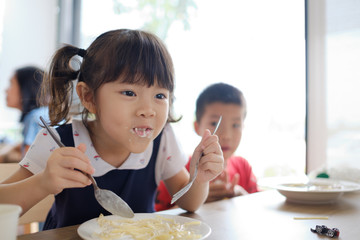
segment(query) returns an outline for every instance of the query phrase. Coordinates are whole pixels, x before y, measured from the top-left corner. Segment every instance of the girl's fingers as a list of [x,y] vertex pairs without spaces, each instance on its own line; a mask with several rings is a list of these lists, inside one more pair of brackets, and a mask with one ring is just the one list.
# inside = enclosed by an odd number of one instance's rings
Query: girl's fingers
[[219,174],[223,171],[224,164],[224,160],[220,145],[218,141],[218,136],[214,135],[211,135],[210,131],[206,130],[200,143],[195,150],[190,164],[190,172],[192,176],[195,168],[195,164],[196,160],[200,159],[199,162],[199,167],[200,173],[198,177],[201,181],[209,181],[215,178]]
[[80,144],[75,148],[79,149],[82,153],[85,153],[86,149],[86,145],[82,143]]
[[89,174],[93,174],[94,173],[94,169],[89,162],[79,161],[79,159],[72,156],[65,156],[61,161],[60,166],[70,169],[76,169],[84,172]]
[[[212,153],[222,155],[222,151],[220,146],[218,142],[217,136],[214,136],[216,137],[211,140],[213,141],[206,142],[209,144],[205,146],[203,150],[203,154],[206,155]],[[211,138],[213,137],[212,135]]]
[[56,194],[60,193],[63,189],[68,188],[80,187],[84,187],[91,184],[91,181],[83,174],[78,171],[74,170],[66,169],[54,169],[57,170],[61,170],[63,171],[58,171],[54,175],[54,171],[49,170],[51,171],[45,170],[45,171],[41,173],[44,177],[42,177],[46,180],[40,182],[41,183],[45,190],[51,194]]
[[[79,171],[75,170],[67,169],[67,171],[64,171],[64,173],[63,178],[68,181],[75,183],[79,183],[82,186],[86,186],[91,184],[91,182],[89,178],[83,173]],[[74,187],[73,185],[72,187]]]
[[76,148],[68,147],[56,149],[52,154],[48,160],[47,165],[44,171],[45,179],[49,179],[45,185],[48,190],[53,193],[57,193],[61,192],[65,188],[84,187],[92,183],[91,182],[90,179],[83,173],[94,174],[94,169],[91,165],[89,160],[84,153],[86,149],[85,145],[81,144]]
[[90,162],[89,158],[85,154],[86,146],[82,146],[85,144],[80,144],[77,148],[71,147],[67,147],[56,149],[55,151],[59,152],[62,156],[72,156],[79,159],[80,160],[84,162],[90,163],[88,162]]
[[191,176],[194,172],[196,161],[201,160],[202,155],[205,147],[203,141],[204,143],[204,139],[210,135],[210,133],[207,129],[204,134],[202,139],[198,145],[195,149],[193,154],[191,158],[190,165],[189,169],[191,174]]
[[[199,166],[204,169],[208,168],[212,168],[212,164],[217,165],[222,168],[221,169],[220,172],[217,174],[219,174],[223,171],[224,165],[224,160],[222,154],[212,153],[208,153],[201,157],[200,161],[199,162]],[[226,179],[225,180],[226,182]]]
[[63,179],[61,184],[63,189],[68,188],[80,188],[85,187],[91,184],[91,181],[90,183],[88,182],[75,181],[70,179]]
[[91,184],[91,182],[89,178],[84,174],[79,171],[70,169],[63,168],[61,172],[58,175],[54,176],[53,174],[52,179],[53,183],[56,188],[62,189],[67,188],[80,187],[84,187]]
[[216,177],[222,170],[223,172],[223,162],[221,157],[220,156],[218,160],[214,160],[214,157],[210,156],[204,156],[202,161],[201,161],[198,168],[206,172],[207,173],[214,174],[216,175],[212,177],[212,179]]
[[[211,135],[210,131],[207,129],[206,129],[201,141],[197,147],[195,149],[193,154],[192,159],[197,159],[201,158],[202,155],[205,155],[211,152],[217,153],[218,154],[222,154],[222,152],[220,146],[218,142],[218,137],[215,135]],[[195,163],[194,162],[196,161],[191,160],[190,168],[192,169],[194,167]]]
[[207,129],[206,129],[203,136],[201,141],[199,145],[203,148],[201,149],[205,149],[207,145],[211,144],[213,142],[218,142],[218,136],[216,135],[211,135],[210,131]]
[[59,165],[63,167],[72,169],[76,169],[80,170],[89,174],[93,174],[95,170],[93,170],[95,169],[91,166],[90,161],[86,155],[85,154],[86,147],[84,144],[80,144],[77,148],[69,147],[57,149],[53,152],[58,155],[56,157]]
[[199,144],[198,145],[195,149],[194,154],[196,153],[201,154],[208,144],[207,145],[207,140],[211,135],[210,131],[207,129],[206,129]]

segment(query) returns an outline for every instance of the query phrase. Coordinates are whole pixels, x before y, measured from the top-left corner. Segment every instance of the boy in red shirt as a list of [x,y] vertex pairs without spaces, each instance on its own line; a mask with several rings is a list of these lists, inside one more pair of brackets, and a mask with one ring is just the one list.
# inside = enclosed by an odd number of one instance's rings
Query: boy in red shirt
[[[213,132],[220,116],[222,116],[222,121],[216,135],[218,135],[220,144],[222,149],[225,162],[225,170],[216,178],[210,182],[209,194],[206,202],[210,202],[256,192],[258,191],[256,178],[248,161],[242,157],[233,155],[240,143],[244,122],[246,115],[246,101],[241,91],[230,85],[223,83],[216,83],[206,88],[199,96],[196,103],[196,119],[194,126],[196,133],[200,136],[202,136],[206,128]],[[174,206],[170,204],[171,198],[163,181],[159,183],[155,207],[156,211],[166,210]],[[189,169],[190,160],[186,168]]]

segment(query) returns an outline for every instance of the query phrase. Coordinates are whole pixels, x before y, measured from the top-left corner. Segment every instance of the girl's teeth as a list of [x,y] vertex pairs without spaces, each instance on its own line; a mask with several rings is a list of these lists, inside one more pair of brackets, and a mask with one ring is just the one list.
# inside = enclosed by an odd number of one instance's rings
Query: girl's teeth
[[134,130],[136,134],[140,137],[148,137],[151,131],[150,129],[144,128],[135,128]]

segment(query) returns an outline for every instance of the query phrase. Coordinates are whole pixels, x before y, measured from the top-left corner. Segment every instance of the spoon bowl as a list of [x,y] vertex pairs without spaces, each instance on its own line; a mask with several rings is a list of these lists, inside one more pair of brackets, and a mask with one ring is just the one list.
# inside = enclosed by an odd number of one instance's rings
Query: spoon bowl
[[118,215],[124,217],[130,218],[134,217],[134,213],[132,210],[125,201],[113,192],[109,190],[99,188],[94,178],[90,175],[88,175],[93,184],[95,197],[96,199],[103,208],[114,215]]

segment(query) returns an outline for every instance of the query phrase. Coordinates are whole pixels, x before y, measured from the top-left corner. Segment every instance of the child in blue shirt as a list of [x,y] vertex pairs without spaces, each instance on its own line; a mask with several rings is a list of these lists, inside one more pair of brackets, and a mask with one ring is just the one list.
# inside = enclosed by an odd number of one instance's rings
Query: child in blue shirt
[[44,72],[42,69],[32,66],[27,66],[16,69],[13,75],[10,80],[10,84],[6,91],[6,102],[8,107],[15,108],[21,111],[20,121],[23,127],[22,131],[23,141],[20,147],[21,151],[21,155],[24,156],[27,151],[34,140],[40,128],[41,130],[39,117],[41,116],[45,119],[48,119],[48,110],[46,106],[40,106],[37,100],[38,94],[39,94]]
[[[76,90],[83,107],[82,120],[74,120],[69,124],[63,124],[54,129],[67,147],[59,149],[45,129],[41,131],[22,162],[20,169],[0,186],[0,203],[12,203],[20,205],[23,209],[23,213],[49,194],[55,194],[55,202],[50,211],[45,224],[45,229],[56,228],[80,223],[99,216],[99,213],[110,214],[96,202],[90,180],[77,169],[94,176],[100,187],[113,191],[126,201],[134,212],[153,212],[156,187],[161,180],[165,180],[171,194],[175,193],[188,183],[189,175],[184,166],[188,159],[182,150],[169,123],[177,121],[173,115],[172,105],[174,98],[174,72],[171,58],[164,44],[153,34],[136,30],[121,29],[103,33],[86,50],[71,46],[65,46],[57,51],[52,61],[48,75],[43,86],[45,96],[49,96],[49,113],[51,126],[70,121],[68,114],[71,102],[73,84],[77,79]],[[196,211],[205,200],[208,194],[209,182],[223,170],[223,159],[218,137],[207,130],[194,152],[195,159],[204,154],[200,161],[198,176],[191,189],[176,202],[180,207],[188,211]],[[79,70],[74,70],[70,64],[71,59],[77,55],[83,58]]]

